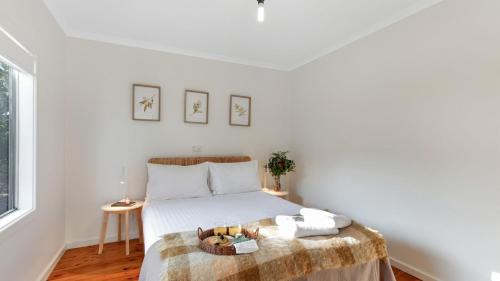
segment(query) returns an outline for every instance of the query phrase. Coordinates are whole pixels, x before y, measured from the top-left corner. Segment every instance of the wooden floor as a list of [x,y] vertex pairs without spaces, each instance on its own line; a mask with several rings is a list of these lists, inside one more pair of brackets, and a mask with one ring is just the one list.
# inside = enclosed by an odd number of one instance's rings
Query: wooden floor
[[393,267],[394,274],[396,278],[397,281],[421,281],[421,280],[409,274],[398,269]]
[[136,240],[130,240],[130,256],[125,256],[125,242],[119,242],[105,244],[102,255],[97,255],[98,245],[67,250],[54,269],[48,280],[69,281],[80,281],[84,280],[107,281],[138,280],[140,269],[144,256],[143,249],[143,245]]
[[[99,281],[113,281],[138,280],[141,265],[144,257],[143,252],[143,245],[136,240],[131,240],[129,256],[125,256],[125,247],[124,242],[119,242],[106,244],[102,255],[97,255],[98,246],[91,246],[67,250],[50,276],[48,280],[67,281],[82,281],[86,280]],[[416,281],[420,280],[404,272],[394,268],[394,271],[397,281]]]

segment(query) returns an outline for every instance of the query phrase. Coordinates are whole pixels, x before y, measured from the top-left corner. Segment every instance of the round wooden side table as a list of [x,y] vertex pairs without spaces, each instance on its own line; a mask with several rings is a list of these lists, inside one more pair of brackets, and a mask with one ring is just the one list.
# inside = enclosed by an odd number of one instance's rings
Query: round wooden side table
[[100,236],[100,240],[98,254],[102,254],[104,243],[106,235],[108,220],[110,214],[118,214],[118,241],[122,241],[122,220],[124,220],[125,228],[125,241],[126,245],[125,249],[126,255],[129,255],[129,230],[130,212],[135,212],[135,215],[139,237],[140,242],[144,241],[143,240],[142,225],[142,217],[141,215],[144,202],[139,200],[130,200],[135,202],[135,204],[131,206],[115,207],[111,206],[112,203],[104,205],[101,208],[103,212],[103,216]]
[[279,197],[285,199],[287,199],[289,192],[287,191],[282,190],[280,191],[275,191],[272,189],[264,188],[261,190],[271,195]]

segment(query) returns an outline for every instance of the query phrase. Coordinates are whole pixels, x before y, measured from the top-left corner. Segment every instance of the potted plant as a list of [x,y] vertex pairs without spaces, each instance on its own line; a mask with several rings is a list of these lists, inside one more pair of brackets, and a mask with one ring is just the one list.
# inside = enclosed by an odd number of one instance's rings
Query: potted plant
[[268,161],[267,168],[272,175],[275,181],[274,191],[280,191],[281,189],[280,177],[290,172],[293,172],[295,168],[295,162],[287,158],[288,151],[279,151],[272,154]]

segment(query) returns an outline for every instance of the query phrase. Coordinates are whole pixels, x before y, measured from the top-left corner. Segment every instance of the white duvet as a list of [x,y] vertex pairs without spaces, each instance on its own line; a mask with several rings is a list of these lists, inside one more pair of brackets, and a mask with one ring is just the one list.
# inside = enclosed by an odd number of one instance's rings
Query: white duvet
[[[162,269],[160,257],[154,246],[161,236],[170,233],[195,230],[199,227],[206,229],[222,223],[235,224],[250,222],[266,218],[273,218],[279,215],[294,215],[299,213],[302,206],[287,201],[270,195],[261,191],[245,193],[221,195],[201,198],[181,199],[154,201],[147,201],[143,209],[144,239],[146,255],[141,270],[139,281],[159,281]],[[388,259],[381,262],[377,260],[362,265],[322,271],[317,272],[309,276],[297,279],[293,281],[343,281],[347,280],[358,281],[395,281]]]
[[142,213],[145,251],[146,255],[142,266],[140,278],[141,281],[158,281],[160,274],[160,257],[152,245],[166,234],[187,231],[193,231],[200,227],[207,229],[223,223],[228,224],[242,224],[266,218],[273,218],[279,215],[291,215],[298,214],[302,206],[290,202],[270,195],[261,191],[244,193],[220,195],[208,197],[198,198],[146,201]]

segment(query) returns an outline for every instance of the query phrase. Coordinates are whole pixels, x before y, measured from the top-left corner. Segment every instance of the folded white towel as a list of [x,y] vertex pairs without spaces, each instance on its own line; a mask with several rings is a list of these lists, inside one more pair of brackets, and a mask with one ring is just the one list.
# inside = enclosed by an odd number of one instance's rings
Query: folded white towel
[[304,221],[310,223],[315,223],[328,225],[332,226],[336,228],[343,228],[348,226],[352,223],[351,219],[343,215],[339,215],[335,214],[325,211],[317,209],[311,208],[302,208],[299,213],[304,217]]
[[295,238],[311,236],[334,235],[339,233],[339,230],[331,225],[327,225],[320,223],[310,223],[303,221],[303,217],[299,216],[277,216],[275,220],[278,227],[281,235],[287,238]]

